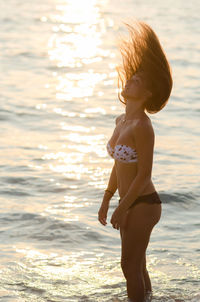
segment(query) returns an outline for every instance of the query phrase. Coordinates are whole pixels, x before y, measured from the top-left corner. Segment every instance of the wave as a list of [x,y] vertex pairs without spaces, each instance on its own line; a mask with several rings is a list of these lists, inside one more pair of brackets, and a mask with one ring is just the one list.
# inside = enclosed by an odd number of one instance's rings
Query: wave
[[198,193],[188,192],[175,192],[170,194],[159,192],[160,199],[161,199],[163,203],[170,204],[183,204],[188,205],[192,203],[193,204],[197,203],[198,205],[200,202],[200,195],[196,194]]
[[33,213],[4,213],[0,214],[0,220],[1,234],[2,238],[5,238],[7,242],[14,241],[19,241],[28,242],[35,240],[40,242],[43,241],[51,242],[50,244],[54,243],[58,245],[62,248],[67,246],[62,244],[69,244],[70,248],[86,244],[94,243],[105,240],[104,236],[97,231],[88,229],[87,225],[82,222],[67,222],[51,217]]

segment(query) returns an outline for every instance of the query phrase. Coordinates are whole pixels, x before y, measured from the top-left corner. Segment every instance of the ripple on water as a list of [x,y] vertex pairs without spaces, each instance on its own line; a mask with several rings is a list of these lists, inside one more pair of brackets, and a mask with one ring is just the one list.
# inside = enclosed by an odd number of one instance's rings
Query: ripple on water
[[193,192],[176,192],[169,194],[160,192],[159,195],[161,199],[164,203],[171,204],[169,203],[178,204],[186,204],[191,203],[191,202],[195,204],[195,203],[198,204],[198,195]]
[[89,244],[91,243],[104,241],[104,236],[97,231],[89,229],[86,224],[77,221],[73,222],[65,222],[65,221],[38,214],[30,213],[3,213],[1,215],[1,235],[4,241],[4,243],[8,242],[13,243],[17,243],[20,239],[20,242],[27,242],[27,244],[33,242],[37,245],[47,246],[46,247],[59,246],[61,249],[77,247],[81,245]]

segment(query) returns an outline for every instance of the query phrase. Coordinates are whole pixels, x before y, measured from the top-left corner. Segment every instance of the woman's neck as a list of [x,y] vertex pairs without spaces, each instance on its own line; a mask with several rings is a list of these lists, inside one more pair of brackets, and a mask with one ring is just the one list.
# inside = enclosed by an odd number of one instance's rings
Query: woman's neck
[[141,117],[143,114],[144,116],[144,109],[141,105],[141,103],[137,102],[139,103],[131,102],[127,101],[125,111],[125,119],[128,120],[132,120],[136,118]]

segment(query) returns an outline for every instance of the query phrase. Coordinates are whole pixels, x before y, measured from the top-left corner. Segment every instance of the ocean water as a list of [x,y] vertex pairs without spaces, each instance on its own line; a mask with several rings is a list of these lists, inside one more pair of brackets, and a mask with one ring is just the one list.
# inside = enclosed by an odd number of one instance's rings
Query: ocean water
[[[199,160],[200,156],[199,124],[200,108],[199,98],[200,60],[200,21],[199,17],[200,1],[123,0],[49,0],[43,1],[1,0],[0,21],[1,28],[0,39],[1,97],[0,119],[0,302],[23,302],[126,301],[126,285],[120,267],[120,234],[108,224],[105,228],[97,221],[97,214],[113,163],[106,151],[106,144],[114,128],[116,116],[124,112],[124,108],[117,98],[117,81],[115,66],[121,61],[116,42],[123,31],[123,21],[135,18],[147,21],[157,33],[169,59],[173,72],[174,86],[168,105],[160,112],[151,116],[156,135],[153,175],[153,180],[163,202],[162,218],[153,231],[147,254],[147,261],[154,292],[153,302],[200,302],[200,272],[200,188],[199,184],[200,168]],[[117,192],[112,200],[108,221],[119,199]]]

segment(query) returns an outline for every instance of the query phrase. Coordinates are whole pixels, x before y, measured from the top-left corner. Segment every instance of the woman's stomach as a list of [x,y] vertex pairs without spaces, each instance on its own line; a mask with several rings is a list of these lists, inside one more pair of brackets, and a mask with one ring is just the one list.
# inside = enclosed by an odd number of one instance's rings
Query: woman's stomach
[[[120,198],[123,198],[127,193],[136,176],[137,176],[137,165],[132,163],[133,164],[118,163],[117,161],[116,166],[117,181],[118,191]],[[141,193],[140,196],[152,193],[157,190],[156,189],[151,179],[145,187]]]

